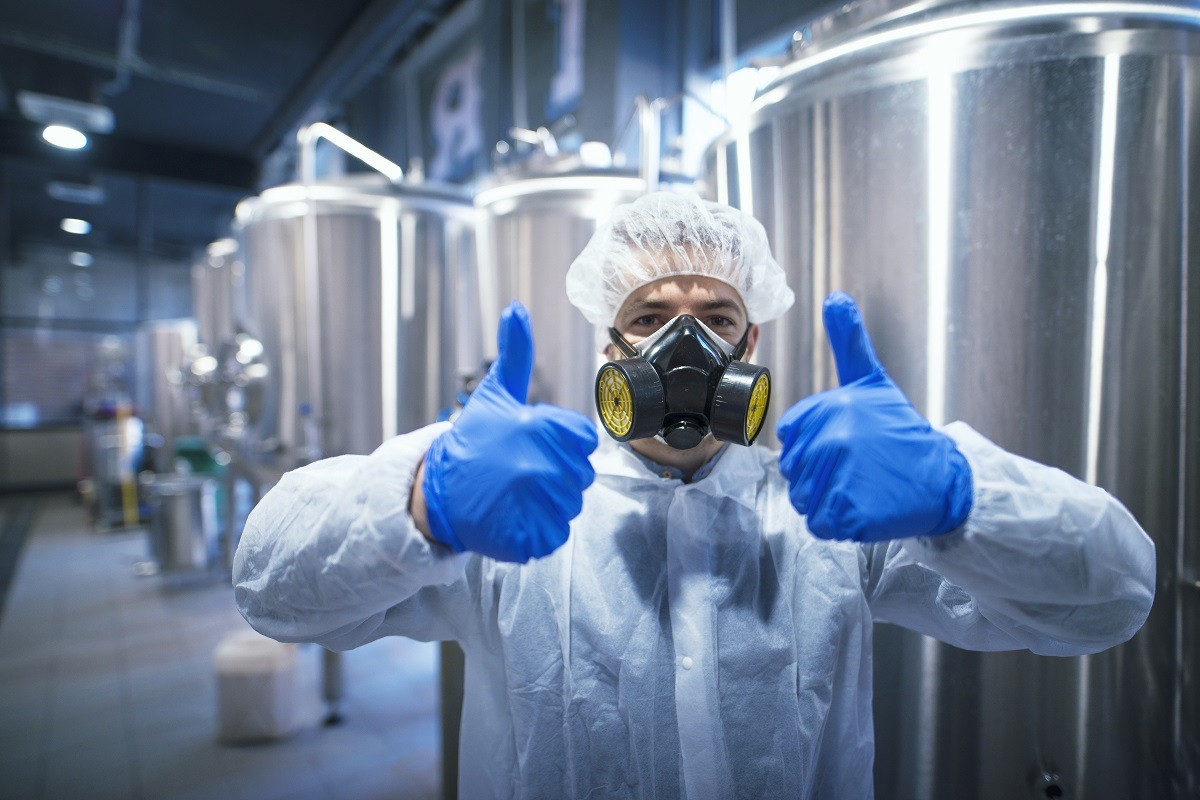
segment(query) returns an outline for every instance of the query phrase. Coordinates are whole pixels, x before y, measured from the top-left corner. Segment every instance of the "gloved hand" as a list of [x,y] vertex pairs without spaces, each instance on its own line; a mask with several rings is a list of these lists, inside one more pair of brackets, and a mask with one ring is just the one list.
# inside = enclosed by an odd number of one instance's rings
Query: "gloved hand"
[[437,438],[427,452],[422,486],[431,535],[456,551],[472,550],[499,560],[522,563],[549,554],[567,540],[570,520],[581,512],[583,491],[592,483],[595,474],[587,458],[598,444],[596,427],[580,413],[544,404],[525,405],[533,364],[533,338],[527,310],[515,301],[502,314],[498,335],[499,356],[465,405],[453,428]]
[[809,529],[818,537],[869,542],[915,536],[944,534],[961,525],[973,506],[973,480],[969,465],[950,438],[932,428],[891,380],[877,358],[855,302],[848,294],[835,292],[824,303],[824,322],[836,362],[841,387],[806,398],[785,412],[776,430],[782,443],[780,467],[790,484],[790,501],[801,514],[806,514]]

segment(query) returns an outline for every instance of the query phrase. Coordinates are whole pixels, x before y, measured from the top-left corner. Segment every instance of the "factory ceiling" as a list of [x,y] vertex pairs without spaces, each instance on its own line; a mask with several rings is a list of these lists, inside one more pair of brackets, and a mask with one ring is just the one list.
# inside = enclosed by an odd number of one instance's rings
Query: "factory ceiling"
[[[427,31],[451,3],[444,0],[100,0],[39,0],[0,3],[0,244],[0,263],[19,258],[22,248],[34,245],[79,246],[59,225],[64,217],[84,218],[91,222],[90,247],[183,256],[222,234],[238,199],[256,190],[262,160],[317,107],[352,90]],[[76,151],[60,149],[43,140],[44,125],[61,116],[72,117],[88,136],[88,146]]]

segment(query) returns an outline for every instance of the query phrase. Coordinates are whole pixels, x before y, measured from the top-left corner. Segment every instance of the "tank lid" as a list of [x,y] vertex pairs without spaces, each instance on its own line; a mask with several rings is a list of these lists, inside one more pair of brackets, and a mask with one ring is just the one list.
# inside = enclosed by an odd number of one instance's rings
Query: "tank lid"
[[[566,170],[550,170],[533,168],[493,175],[476,186],[475,205],[486,207],[497,201],[530,195],[564,192],[614,191],[631,193],[637,195],[645,192],[646,183],[635,168],[590,168],[578,167]],[[700,188],[696,179],[673,173],[662,173],[659,180],[661,188]]]
[[793,36],[789,56],[792,61],[803,59],[860,37],[932,23],[934,28],[914,28],[913,33],[934,33],[938,28],[954,26],[954,19],[965,25],[1006,24],[1027,20],[1068,22],[1083,17],[1105,16],[1119,21],[1131,16],[1144,16],[1151,19],[1169,19],[1173,22],[1196,25],[1197,14],[1194,4],[1177,1],[1164,3],[1141,1],[1118,3],[1099,3],[1081,0],[1047,3],[1030,0],[1019,2],[1002,2],[982,0],[850,0],[798,27]]
[[258,195],[243,199],[238,205],[235,215],[237,225],[244,224],[270,209],[310,201],[359,207],[376,207],[384,203],[410,200],[422,203],[467,208],[471,207],[471,197],[462,187],[432,181],[392,183],[377,173],[358,173],[335,179],[323,179],[308,185],[300,183],[289,183],[266,188]]
[[925,18],[952,7],[979,6],[978,0],[851,0],[799,27],[793,35],[792,56],[797,57],[804,54],[811,48],[825,46],[851,36]]

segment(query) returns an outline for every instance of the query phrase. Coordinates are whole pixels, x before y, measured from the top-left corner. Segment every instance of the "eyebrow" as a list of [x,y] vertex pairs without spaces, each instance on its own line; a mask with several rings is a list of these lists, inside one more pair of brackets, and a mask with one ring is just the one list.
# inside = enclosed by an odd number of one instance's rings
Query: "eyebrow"
[[[744,313],[736,301],[726,298],[719,298],[699,303],[698,310],[709,312],[723,310],[729,310]],[[665,301],[651,300],[639,300],[631,302],[626,313],[639,311],[654,310],[669,310],[673,305]]]

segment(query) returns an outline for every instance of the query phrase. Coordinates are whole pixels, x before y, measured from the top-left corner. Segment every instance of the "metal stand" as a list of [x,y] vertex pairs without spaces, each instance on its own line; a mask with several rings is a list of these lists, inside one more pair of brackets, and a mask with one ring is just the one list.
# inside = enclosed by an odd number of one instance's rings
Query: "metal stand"
[[344,719],[340,711],[340,704],[343,694],[342,654],[322,648],[322,678],[323,698],[327,706],[327,712],[323,724],[327,727],[340,725]]
[[461,723],[465,666],[465,656],[461,648],[455,641],[440,642],[440,683],[442,746],[442,797],[446,800],[454,800],[458,795],[457,780],[459,753],[459,739]]

